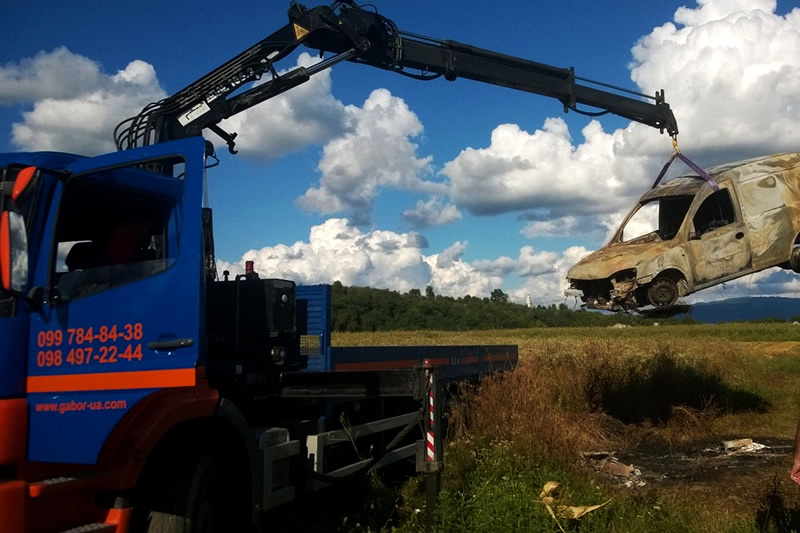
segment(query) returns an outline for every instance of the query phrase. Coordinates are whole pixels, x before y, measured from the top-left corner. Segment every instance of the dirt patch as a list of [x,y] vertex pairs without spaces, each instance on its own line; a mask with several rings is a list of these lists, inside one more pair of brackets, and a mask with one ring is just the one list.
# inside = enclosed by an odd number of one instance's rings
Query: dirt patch
[[648,483],[664,487],[677,485],[696,484],[713,486],[728,485],[736,482],[734,478],[755,474],[766,469],[771,470],[782,466],[788,477],[793,441],[757,438],[752,441],[759,446],[748,449],[726,451],[720,441],[702,443],[698,443],[689,448],[684,447],[681,451],[671,451],[666,448],[646,450],[636,450],[620,454],[620,462],[632,464],[641,471],[641,479]]
[[[593,466],[613,482],[635,490],[657,489],[660,493],[673,494],[682,498],[692,494],[735,515],[754,516],[763,500],[777,479],[789,486],[789,469],[791,464],[793,441],[753,437],[753,447],[726,451],[722,441],[697,442],[673,451],[667,446],[644,446],[628,451],[622,451],[612,456],[620,463],[630,467],[630,475],[615,475],[614,470],[604,471],[600,466],[600,458],[588,459]],[[616,468],[617,473],[624,470]]]

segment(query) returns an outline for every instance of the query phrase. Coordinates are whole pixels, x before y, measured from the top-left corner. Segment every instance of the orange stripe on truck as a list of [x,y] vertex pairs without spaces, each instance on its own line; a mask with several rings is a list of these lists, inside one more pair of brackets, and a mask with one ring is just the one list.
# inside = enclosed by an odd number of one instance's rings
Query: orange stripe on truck
[[196,385],[196,373],[194,368],[184,369],[154,370],[81,374],[71,374],[44,376],[31,376],[27,378],[27,392],[31,393],[44,392],[59,392],[120,390],[192,386]]

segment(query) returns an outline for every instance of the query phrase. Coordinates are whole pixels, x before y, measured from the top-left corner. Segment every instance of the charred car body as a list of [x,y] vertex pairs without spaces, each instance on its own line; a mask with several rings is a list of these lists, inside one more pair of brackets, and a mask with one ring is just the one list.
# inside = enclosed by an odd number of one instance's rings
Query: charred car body
[[653,307],[657,310],[675,309],[679,298],[711,286],[771,267],[778,266],[800,273],[800,153],[785,153],[716,166],[705,170],[710,182],[697,175],[686,175],[674,178],[653,188],[643,195],[627,216],[609,243],[571,267],[567,276],[571,289],[579,291],[586,308],[616,311]]

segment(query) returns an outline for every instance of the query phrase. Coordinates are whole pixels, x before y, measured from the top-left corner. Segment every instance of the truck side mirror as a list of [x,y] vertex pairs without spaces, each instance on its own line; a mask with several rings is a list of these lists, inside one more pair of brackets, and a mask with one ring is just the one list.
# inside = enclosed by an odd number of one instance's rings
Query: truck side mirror
[[4,211],[0,217],[0,279],[2,283],[2,288],[8,291],[21,292],[27,283],[28,273],[28,255],[27,234],[23,215],[10,211]]
[[12,191],[11,199],[15,207],[20,208],[28,202],[39,183],[41,174],[37,167],[26,167],[18,172]]

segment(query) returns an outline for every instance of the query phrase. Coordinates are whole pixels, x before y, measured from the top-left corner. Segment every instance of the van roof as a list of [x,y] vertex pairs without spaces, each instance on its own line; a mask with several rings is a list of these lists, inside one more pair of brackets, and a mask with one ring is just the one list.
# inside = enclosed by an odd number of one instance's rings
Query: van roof
[[[770,174],[800,166],[800,152],[792,152],[764,156],[733,162],[716,165],[705,169],[710,176],[714,178],[730,172],[730,176],[725,176],[738,182],[766,174]],[[643,195],[640,201],[644,201],[667,196],[693,196],[707,183],[695,173],[678,176],[660,184]]]
[[705,183],[703,179],[696,175],[693,176],[679,176],[662,183],[647,192],[641,197],[641,201],[647,201],[656,198],[671,196],[694,196]]
[[773,173],[778,171],[787,170],[800,165],[800,153],[795,152],[768,155],[735,162],[720,164],[706,169],[707,173],[712,176],[716,176],[734,169],[741,169],[737,176],[744,177],[749,177],[755,175],[760,175]]

